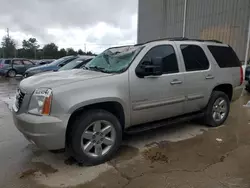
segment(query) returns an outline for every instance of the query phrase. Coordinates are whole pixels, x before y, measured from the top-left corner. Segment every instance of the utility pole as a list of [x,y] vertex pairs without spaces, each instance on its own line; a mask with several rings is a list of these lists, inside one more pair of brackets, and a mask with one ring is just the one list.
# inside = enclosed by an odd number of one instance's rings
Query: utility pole
[[86,44],[85,42],[84,47],[84,52],[87,53]]
[[10,38],[9,32],[9,28],[8,27],[6,31],[7,33],[7,37]]

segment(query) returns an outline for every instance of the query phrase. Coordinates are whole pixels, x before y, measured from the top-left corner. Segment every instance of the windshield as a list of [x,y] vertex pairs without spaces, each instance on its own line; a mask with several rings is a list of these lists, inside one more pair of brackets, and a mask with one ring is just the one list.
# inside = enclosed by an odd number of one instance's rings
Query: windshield
[[85,59],[79,58],[76,59],[70,62],[61,68],[60,67],[59,71],[66,70],[74,69],[75,68],[83,62],[85,61]]
[[141,46],[127,46],[125,47],[121,47],[113,48],[106,50],[102,53],[86,64],[85,68],[91,70],[104,72],[111,73],[117,73],[125,71],[129,66],[134,58],[140,52],[143,47]]
[[63,57],[61,58],[56,60],[49,64],[49,65],[56,66],[65,60],[69,59],[69,57]]

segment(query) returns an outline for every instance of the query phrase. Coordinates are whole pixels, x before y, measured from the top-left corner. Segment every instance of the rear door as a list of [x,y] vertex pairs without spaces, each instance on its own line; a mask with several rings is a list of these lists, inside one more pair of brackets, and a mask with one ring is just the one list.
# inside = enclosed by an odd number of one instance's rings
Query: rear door
[[28,60],[23,60],[23,63],[25,67],[25,71],[30,68],[34,66],[35,66],[34,63]]
[[186,101],[184,107],[184,112],[189,113],[199,111],[203,109],[206,105],[210,97],[211,92],[215,84],[215,75],[213,74],[214,68],[211,63],[208,59],[204,47],[198,43],[196,44],[180,44],[179,47],[180,52],[182,55],[182,60],[185,66],[184,79],[184,83],[186,94]]
[[14,59],[13,61],[12,59],[12,64],[13,68],[16,72],[18,74],[23,74],[24,73],[26,69],[24,65],[22,60],[20,60]]

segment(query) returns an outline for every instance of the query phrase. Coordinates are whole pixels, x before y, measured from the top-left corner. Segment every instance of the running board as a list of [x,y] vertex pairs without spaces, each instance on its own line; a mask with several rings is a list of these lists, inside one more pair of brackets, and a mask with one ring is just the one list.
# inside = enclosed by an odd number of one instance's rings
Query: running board
[[149,123],[133,126],[129,128],[125,129],[125,133],[130,134],[135,134],[141,132],[147,131],[150,130],[155,129],[166,126],[180,123],[188,121],[196,118],[200,118],[204,116],[204,113],[202,112],[198,112],[200,113],[194,113],[186,115],[179,116],[174,118],[171,118],[159,121]]

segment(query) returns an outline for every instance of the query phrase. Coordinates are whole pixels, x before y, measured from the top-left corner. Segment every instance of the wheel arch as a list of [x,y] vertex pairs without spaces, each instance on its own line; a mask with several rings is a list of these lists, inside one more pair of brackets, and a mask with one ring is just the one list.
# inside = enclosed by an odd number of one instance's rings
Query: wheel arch
[[231,102],[233,95],[233,88],[232,84],[228,84],[228,83],[226,84],[220,84],[215,87],[214,87],[213,91],[220,91],[225,93],[228,97]]
[[90,102],[90,101],[84,105],[76,105],[76,106],[71,108],[69,112],[71,113],[69,120],[67,124],[66,133],[65,137],[66,135],[65,145],[67,148],[69,141],[68,143],[70,133],[71,133],[73,125],[73,122],[86,111],[93,109],[100,109],[105,110],[111,113],[117,117],[122,126],[122,129],[124,129],[126,124],[128,123],[128,118],[126,118],[127,116],[125,109],[125,107],[119,101],[115,100],[110,100],[108,101],[101,101],[93,103]]

